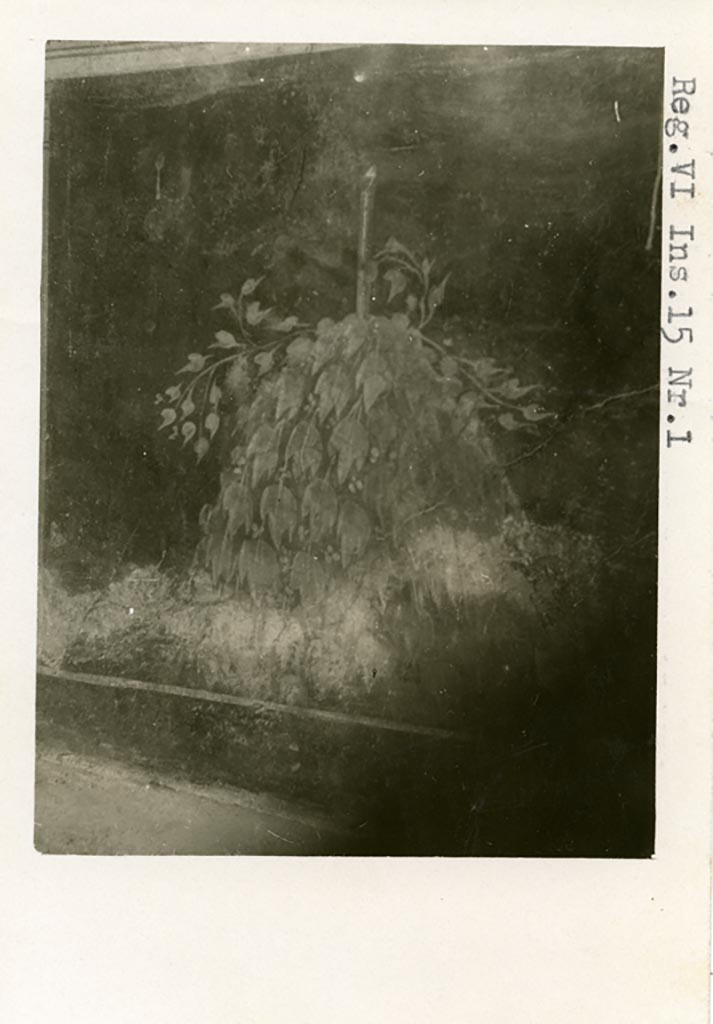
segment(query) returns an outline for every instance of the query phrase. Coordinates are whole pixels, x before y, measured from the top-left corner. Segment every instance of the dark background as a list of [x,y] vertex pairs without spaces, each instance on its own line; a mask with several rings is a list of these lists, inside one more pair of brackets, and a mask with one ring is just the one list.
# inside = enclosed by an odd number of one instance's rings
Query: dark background
[[[604,829],[624,856],[652,851],[658,416],[655,395],[605,400],[655,386],[658,373],[659,232],[646,250],[657,165],[663,55],[654,50],[378,46],[200,69],[56,82],[48,86],[47,260],[42,502],[42,559],[57,568],[69,589],[98,585],[123,563],[185,566],[198,539],[197,510],[215,491],[217,466],[210,458],[197,467],[158,436],[154,395],[167,385],[188,351],[202,350],[216,323],[211,309],[221,291],[235,290],[246,277],[268,273],[266,299],[304,317],[341,316],[353,309],[360,176],[371,163],[378,169],[373,242],[392,236],[437,258],[451,273],[445,315],[458,344],[516,367],[522,380],[544,383],[546,400],[560,418],[532,455],[533,438],[506,437],[496,443],[524,509],[534,521],[595,534],[624,585],[616,588],[582,651],[580,667],[562,657],[563,682],[542,736],[556,729],[560,760],[543,770],[571,792],[540,826],[543,853],[587,851]],[[506,827],[510,780],[503,769],[501,807],[494,798],[491,835]],[[580,821],[582,793],[600,788],[599,820]],[[520,805],[513,831],[533,829],[534,815]],[[589,684],[575,690],[566,682],[585,665]],[[163,153],[162,198],[156,201],[156,158]],[[491,713],[504,722],[512,713],[504,706]]]
[[[219,92],[190,99],[201,88],[216,88],[202,69],[54,83],[49,93],[48,309],[45,527],[54,519],[68,538],[81,532],[81,546],[142,562],[194,541],[194,512],[213,468],[182,467],[157,433],[153,395],[167,384],[186,352],[204,345],[212,325],[210,310],[222,290],[234,290],[245,277],[268,270],[277,301],[306,316],[338,315],[352,309],[359,178],[370,162],[379,169],[373,237],[377,245],[390,235],[439,257],[443,270],[452,270],[446,313],[484,348],[515,365],[523,378],[547,384],[554,407],[566,407],[571,395],[583,398],[643,387],[656,381],[657,354],[651,331],[658,300],[658,245],[644,251],[657,158],[661,55],[656,51],[607,50],[366,47],[296,58],[251,63],[248,81],[230,89],[225,70]],[[556,517],[563,494],[527,492],[522,495]],[[163,153],[162,204],[155,203],[155,159]],[[567,488],[576,502],[579,487],[570,479]]]

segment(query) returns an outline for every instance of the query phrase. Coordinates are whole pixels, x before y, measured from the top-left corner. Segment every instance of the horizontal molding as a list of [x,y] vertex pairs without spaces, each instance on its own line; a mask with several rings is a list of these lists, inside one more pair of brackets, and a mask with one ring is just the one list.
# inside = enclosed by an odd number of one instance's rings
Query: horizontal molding
[[349,44],[213,43],[149,42],[49,41],[46,50],[46,77],[48,81],[141,73],[272,59],[348,48]]
[[135,690],[185,698],[195,701],[234,705],[249,709],[261,710],[294,717],[319,720],[333,724],[364,727],[381,731],[404,733],[439,739],[473,742],[473,736],[445,729],[340,712],[262,700],[224,693],[129,679],[121,677],[103,676],[50,668],[40,665],[37,669],[37,677],[49,681],[79,683],[94,686],[128,690]]

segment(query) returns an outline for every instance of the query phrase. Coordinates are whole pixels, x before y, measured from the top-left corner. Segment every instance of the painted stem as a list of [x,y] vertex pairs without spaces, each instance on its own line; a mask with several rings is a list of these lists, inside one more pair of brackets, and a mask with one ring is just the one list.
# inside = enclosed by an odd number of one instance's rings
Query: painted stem
[[361,193],[357,277],[356,310],[357,316],[362,319],[366,317],[369,305],[369,282],[367,273],[370,227],[372,213],[377,172],[373,164],[365,173]]
[[662,169],[663,157],[663,133],[660,139],[659,157],[657,171],[651,198],[649,218],[649,227],[645,245],[645,251],[651,251],[653,247],[657,217],[657,210],[661,194]]

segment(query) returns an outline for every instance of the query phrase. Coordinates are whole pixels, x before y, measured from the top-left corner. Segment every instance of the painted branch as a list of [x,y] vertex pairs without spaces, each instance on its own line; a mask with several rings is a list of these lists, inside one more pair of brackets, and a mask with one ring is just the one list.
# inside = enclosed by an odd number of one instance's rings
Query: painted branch
[[370,225],[372,213],[377,172],[373,164],[367,171],[364,176],[361,193],[357,277],[356,311],[359,318],[365,318],[368,312],[369,302],[369,283],[367,271],[369,246]]
[[652,251],[657,219],[657,210],[660,198],[661,190],[663,155],[663,136],[661,136],[657,172],[653,187],[650,206],[649,221],[649,227],[647,237],[645,244],[645,251]]

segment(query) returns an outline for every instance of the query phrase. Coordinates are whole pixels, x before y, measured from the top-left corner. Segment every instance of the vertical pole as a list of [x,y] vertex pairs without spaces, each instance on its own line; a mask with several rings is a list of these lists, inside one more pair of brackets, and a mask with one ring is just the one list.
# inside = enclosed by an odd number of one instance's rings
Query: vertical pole
[[357,275],[356,312],[359,319],[364,319],[368,315],[370,282],[367,275],[370,226],[372,213],[377,172],[373,164],[365,173],[362,184],[360,204],[360,218]]

